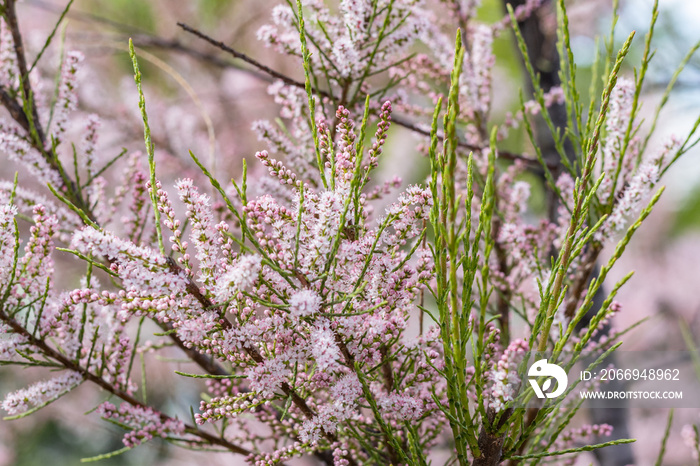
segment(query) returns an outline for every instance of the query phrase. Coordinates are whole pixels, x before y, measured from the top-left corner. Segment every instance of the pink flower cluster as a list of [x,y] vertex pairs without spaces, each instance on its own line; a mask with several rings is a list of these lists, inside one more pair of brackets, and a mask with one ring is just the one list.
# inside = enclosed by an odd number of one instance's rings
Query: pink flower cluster
[[30,386],[7,395],[2,403],[2,409],[6,411],[11,416],[23,414],[31,409],[40,407],[70,391],[82,382],[83,378],[79,373],[67,371],[47,381],[38,382]]
[[17,213],[17,208],[13,205],[5,204],[0,206],[0,292],[4,293],[6,285],[12,270],[12,264],[14,260],[15,234],[15,226],[14,219]]
[[496,365],[489,375],[491,383],[489,403],[489,407],[498,412],[503,410],[508,402],[513,401],[516,394],[520,386],[521,378],[522,374],[518,374],[518,367],[522,361],[524,356],[529,350],[527,342],[521,339],[517,339],[510,343],[501,356]]
[[[311,59],[314,66],[324,70],[337,81],[358,79],[365,73],[383,69],[397,61],[425,30],[429,27],[422,1],[409,1],[403,0],[392,2],[381,0],[375,4],[367,0],[343,0],[337,13],[333,11],[321,1],[314,0],[303,4],[309,9],[309,18],[306,30],[312,50]],[[257,38],[284,55],[298,55],[298,42],[299,38],[294,11],[289,5],[277,5],[272,11],[272,23],[258,29]],[[382,42],[375,42],[377,33],[372,26],[386,24],[385,30],[392,32],[382,37]]]
[[327,433],[336,433],[339,424],[355,416],[356,416],[356,403],[362,394],[362,388],[359,381],[355,375],[350,374],[341,378],[331,390],[330,395],[330,402],[323,406],[323,407],[313,419],[305,421],[300,431],[300,437],[303,442],[308,443],[315,443],[321,438],[321,429]]
[[631,150],[625,156],[625,160],[620,160],[622,149],[623,140],[629,125],[635,89],[635,84],[632,80],[625,78],[620,78],[617,83],[610,98],[610,109],[606,119],[606,139],[602,151],[603,169],[605,177],[599,189],[601,201],[605,203],[615,190],[613,183],[619,165],[625,165],[629,170],[629,162],[635,158]]
[[662,169],[669,160],[680,148],[682,142],[676,138],[671,138],[661,151],[646,158],[639,166],[634,174],[629,180],[626,186],[621,190],[610,214],[601,228],[595,235],[596,239],[601,242],[610,235],[623,231],[630,217],[639,213],[643,206],[643,202],[650,196],[652,190],[658,181]]
[[184,423],[178,420],[170,419],[163,420],[161,414],[150,408],[145,408],[124,403],[117,408],[112,404],[108,402],[102,404],[98,407],[97,411],[103,418],[115,421],[124,426],[131,429],[123,438],[123,442],[126,447],[134,447],[155,437],[178,437],[184,435]]
[[69,113],[75,110],[78,104],[78,100],[76,88],[77,84],[77,74],[79,69],[79,65],[84,59],[82,52],[71,51],[66,54],[64,62],[61,69],[56,108],[56,113],[54,117],[52,137],[58,142],[61,138],[63,133],[65,132]]

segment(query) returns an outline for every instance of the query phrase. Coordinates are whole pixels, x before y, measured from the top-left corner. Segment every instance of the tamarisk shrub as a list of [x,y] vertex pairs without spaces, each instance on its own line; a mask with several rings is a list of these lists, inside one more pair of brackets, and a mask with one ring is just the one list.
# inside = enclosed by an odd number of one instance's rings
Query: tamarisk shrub
[[[51,189],[52,199],[7,181],[0,184],[0,356],[4,364],[52,369],[47,378],[7,394],[1,406],[12,420],[32,414],[82,385],[96,385],[111,398],[90,411],[127,430],[118,454],[158,437],[181,447],[234,453],[255,464],[279,464],[300,457],[327,464],[427,464],[438,453],[447,451],[451,463],[485,465],[563,456],[567,462],[581,452],[632,441],[626,438],[595,445],[594,439],[611,435],[611,425],[568,427],[580,405],[551,399],[532,412],[516,404],[533,394],[522,390],[518,367],[529,351],[549,352],[569,369],[583,350],[603,356],[618,347],[622,330],[597,339],[593,337],[620,307],[614,296],[631,275],[614,285],[587,325],[579,326],[613,266],[661,194],[659,178],[698,139],[675,137],[662,147],[649,147],[640,125],[641,90],[651,55],[649,33],[641,66],[633,78],[619,77],[634,35],[630,35],[617,54],[601,56],[590,103],[583,103],[570,44],[565,2],[557,4],[562,86],[544,92],[532,67],[518,24],[541,6],[530,0],[494,25],[480,24],[475,18],[477,2],[442,2],[435,8],[420,0],[344,0],[335,6],[316,0],[274,7],[271,24],[260,29],[257,38],[284,55],[296,58],[306,74],[302,83],[256,64],[277,79],[268,89],[280,108],[280,124],[256,120],[252,129],[269,148],[255,154],[268,175],[249,181],[245,163],[242,177],[226,186],[191,152],[202,177],[180,179],[171,187],[160,179],[136,51],[130,44],[145,138],[145,152],[128,155],[126,163],[103,158],[97,145],[100,117],[90,114],[77,145],[67,139],[78,105],[79,70],[86,62],[78,51],[64,54],[53,106],[36,92],[36,70],[24,52],[14,0],[5,0],[2,13],[0,91],[10,118],[0,121],[0,149]],[[206,380],[206,394],[188,416],[148,402],[146,383],[135,374],[134,361],[146,352],[163,353],[175,346],[193,369],[177,376]],[[512,28],[533,82],[535,97],[499,126],[490,118],[494,37]],[[394,123],[418,134],[418,151],[427,156],[431,171],[425,182],[401,188],[401,180],[373,180]],[[543,186],[555,195],[554,216],[538,219],[528,209],[531,186],[522,175],[535,168],[544,173]],[[55,255],[75,255],[86,267],[77,289],[57,290]],[[541,117],[552,133],[561,161],[554,165],[543,158],[534,135],[534,117]],[[534,155],[499,151],[499,143],[521,124],[530,138]],[[111,187],[102,176],[113,164],[125,166],[124,186]],[[548,108],[564,104],[569,126],[557,128]],[[617,242],[614,254],[596,270],[604,244]],[[157,341],[148,336],[149,321],[160,327]],[[32,224],[27,235],[20,234],[23,222]]]

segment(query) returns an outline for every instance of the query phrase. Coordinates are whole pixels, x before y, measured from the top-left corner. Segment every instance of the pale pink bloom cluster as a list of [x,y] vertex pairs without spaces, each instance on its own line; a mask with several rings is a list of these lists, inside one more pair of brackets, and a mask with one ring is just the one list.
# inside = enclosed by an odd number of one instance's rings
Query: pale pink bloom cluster
[[[201,413],[195,413],[195,421],[199,426],[208,422],[213,423],[224,418],[234,419],[244,412],[252,410],[259,407],[266,400],[257,398],[254,392],[247,391],[242,393],[237,393],[233,395],[226,395],[213,397],[208,401],[203,401],[199,404]],[[213,393],[216,389],[210,389]]]
[[[420,41],[430,50],[430,54],[417,54],[411,59],[387,70],[388,74],[402,85],[386,95],[393,101],[395,108],[405,114],[429,117],[430,113],[429,107],[415,103],[428,97],[434,105],[441,95],[437,83],[448,84],[454,57],[454,24],[467,25],[461,32],[464,43],[469,44],[463,64],[463,71],[460,78],[460,118],[467,123],[464,135],[467,143],[476,146],[485,146],[489,143],[484,138],[478,115],[487,115],[491,105],[492,71],[495,61],[493,50],[493,38],[511,23],[507,14],[502,21],[492,25],[480,24],[475,15],[481,1],[450,2],[442,6],[446,11],[438,13],[421,5],[424,24],[415,30],[415,41]],[[542,0],[528,0],[525,4],[517,7],[515,14],[520,22],[533,14],[541,4]],[[499,139],[506,136],[509,124],[518,125],[511,116],[499,129]],[[563,96],[552,94],[552,98],[563,101]]]
[[24,297],[31,301],[40,298],[50,286],[54,271],[54,263],[51,257],[53,250],[53,238],[58,227],[58,219],[53,215],[47,215],[46,209],[41,204],[34,207],[33,225],[30,229],[30,238],[24,249],[25,253],[19,262],[22,272],[16,281],[16,291],[12,294],[16,298]]
[[34,205],[34,224],[30,229],[30,237],[24,249],[25,254],[20,258],[14,253],[19,244],[15,240],[17,233],[14,222],[14,217],[17,213],[16,207],[5,205],[0,212],[0,245],[3,249],[0,255],[0,276],[3,280],[0,289],[3,294],[3,302],[9,306],[30,306],[40,300],[49,292],[54,272],[54,265],[51,255],[53,251],[53,237],[58,224],[55,216],[47,215],[43,205]]
[[392,393],[387,396],[379,399],[378,403],[387,416],[403,421],[416,421],[423,413],[424,409],[422,400],[413,397],[409,395],[396,393]]
[[485,25],[477,25],[473,33],[471,39],[471,50],[468,59],[471,66],[467,67],[463,76],[469,88],[468,94],[471,100],[471,105],[475,111],[483,114],[487,112],[490,107],[491,98],[490,94],[491,90],[491,77],[492,69],[495,63],[495,57],[492,50],[493,41],[493,37],[491,28]]
[[76,372],[66,371],[49,380],[38,382],[20,390],[7,394],[2,404],[2,408],[11,416],[19,415],[53,400],[68,392],[81,383],[83,379],[82,375]]
[[[13,332],[11,328],[5,324],[0,324],[0,360],[10,360],[16,356],[18,350],[23,349],[27,342],[26,338]],[[4,289],[0,288],[0,293],[4,293]]]
[[307,289],[303,289],[292,294],[289,301],[291,314],[299,318],[310,317],[319,312],[322,301],[320,296],[315,291]]
[[[252,128],[257,135],[259,140],[264,142],[269,146],[271,151],[285,156],[286,161],[286,165],[293,169],[302,177],[308,178],[312,168],[304,155],[304,150],[311,142],[305,134],[297,134],[296,144],[291,141],[289,137],[267,120],[258,120],[253,123]],[[277,100],[281,100],[287,103],[290,110],[303,108],[304,102],[300,99],[304,96],[291,93],[293,99],[285,100],[276,92],[283,89],[291,91],[294,88],[284,87],[283,83],[279,82],[270,86],[270,94],[277,96]],[[295,121],[292,125],[292,132],[298,133],[297,128],[305,123],[297,116]],[[268,166],[268,170],[274,170],[272,158]],[[299,141],[305,141],[306,145],[302,146]],[[267,154],[267,151],[262,151],[258,154]],[[265,160],[258,155],[259,160]]]
[[372,6],[371,2],[364,0],[341,0],[340,5],[341,12],[342,12],[345,25],[352,31],[356,31],[364,35],[367,31],[372,12]]
[[126,215],[122,216],[123,231],[126,238],[135,243],[141,243],[139,239],[148,222],[148,213],[150,208],[148,194],[149,193],[146,181],[148,177],[138,162],[136,162],[131,170],[127,170],[124,174],[130,202]]
[[305,421],[300,431],[300,439],[306,443],[315,443],[320,439],[322,430],[328,433],[335,433],[339,424],[357,415],[356,406],[357,401],[362,395],[362,388],[357,376],[353,374],[349,374],[340,379],[337,383],[331,390],[329,403],[323,405],[317,416],[312,419]]
[[6,285],[8,281],[11,272],[14,259],[15,237],[15,225],[14,220],[17,213],[17,209],[14,205],[4,204],[0,204],[0,293],[4,294]]
[[372,147],[369,151],[369,156],[368,165],[363,168],[368,171],[378,165],[378,159],[382,152],[384,144],[385,144],[388,130],[391,125],[391,120],[392,106],[390,101],[386,101],[381,107],[375,137]]
[[[34,212],[34,224],[13,285],[12,299],[47,297],[40,318],[32,314],[29,322],[38,338],[49,339],[70,359],[128,395],[137,389],[128,372],[136,348],[126,329],[133,316],[149,316],[178,336],[181,347],[209,355],[216,364],[227,364],[246,381],[221,391],[202,407],[199,423],[228,419],[231,425],[244,426],[246,413],[273,425],[284,425],[285,435],[304,440],[293,448],[280,445],[272,457],[304,454],[320,440],[334,436],[338,425],[350,421],[369,427],[373,421],[356,409],[364,390],[354,370],[364,371],[383,362],[386,368],[372,375],[367,387],[378,400],[382,415],[391,421],[414,420],[436,437],[444,420],[439,414],[433,397],[444,398],[444,385],[435,382],[439,366],[438,333],[430,331],[416,342],[405,335],[410,315],[423,284],[432,278],[431,252],[418,244],[433,206],[429,189],[411,185],[377,217],[371,204],[399,183],[391,180],[368,194],[363,192],[384,145],[391,114],[391,104],[385,102],[369,153],[358,154],[356,126],[347,109],[338,109],[335,139],[325,132],[325,186],[320,175],[301,181],[301,175],[261,154],[259,158],[274,179],[283,179],[278,193],[234,200],[241,208],[242,225],[215,224],[214,204],[187,179],[176,182],[176,189],[188,221],[181,221],[166,189],[157,180],[154,194],[163,225],[173,233],[163,239],[171,245],[174,258],[164,257],[155,247],[155,231],[149,197],[150,183],[133,155],[125,173],[126,185],[108,202],[114,216],[120,203],[128,205],[122,235],[91,223],[74,231],[69,243],[73,253],[105,265],[105,271],[121,285],[118,291],[103,290],[96,276],[84,276],[79,289],[61,293],[52,290],[50,252],[64,220],[77,223],[74,215],[10,185],[0,190],[5,201],[13,190],[20,210]],[[177,431],[154,412],[104,407],[100,412],[134,429],[125,439],[127,446]],[[16,207],[5,206],[1,223],[2,261],[13,264]],[[283,423],[275,418],[271,404],[292,388],[307,397],[306,412],[293,403]],[[245,231],[247,248],[235,253],[230,228]],[[11,358],[26,341],[13,336],[3,354]],[[197,254],[189,258],[184,225],[190,229],[189,240]],[[342,465],[347,454],[339,445],[335,454]],[[406,366],[415,368],[412,374],[402,373]],[[396,349],[396,340],[406,344]],[[35,349],[23,348],[26,355]]]
[[[492,272],[496,286],[507,296],[520,296],[530,312],[535,312],[539,305],[539,298],[537,291],[536,280],[542,281],[550,269],[549,259],[552,248],[552,244],[565,237],[568,226],[568,210],[560,204],[559,214],[565,217],[558,217],[556,221],[542,220],[535,224],[530,219],[531,213],[528,209],[531,187],[527,181],[516,181],[525,168],[521,164],[515,163],[498,178],[497,187],[499,194],[499,210],[502,214],[495,237],[498,247],[504,252],[497,266],[494,262]],[[572,197],[574,186],[564,182],[571,177],[563,173],[559,178],[564,199]]]
[[256,153],[256,157],[267,168],[270,175],[277,178],[282,185],[298,185],[302,182],[297,179],[297,175],[288,168],[284,166],[283,162],[274,159],[270,159],[267,151],[263,151]]
[[[127,373],[132,353],[132,345],[123,324],[117,317],[120,308],[117,294],[105,290],[100,292],[100,283],[92,276],[89,289],[86,278],[82,282],[83,288],[63,293],[56,297],[51,297],[38,322],[38,336],[51,339],[59,345],[67,356],[78,361],[90,370],[100,373],[102,378],[129,393],[136,390]],[[104,359],[94,357],[89,350],[93,339],[95,346],[100,348],[104,354]],[[87,318],[83,327],[83,314]]]
[[[319,181],[301,182],[298,174],[259,152],[258,157],[284,190],[279,197],[267,193],[248,200],[242,208],[247,228],[259,251],[224,256],[213,272],[216,284],[202,286],[202,292],[211,294],[233,322],[231,328],[219,329],[213,320],[201,325],[201,334],[187,341],[225,361],[230,361],[245,374],[247,391],[222,393],[202,406],[197,422],[214,422],[226,416],[234,424],[243,422],[240,413],[247,411],[266,420],[272,413],[265,402],[280,397],[289,385],[312,394],[314,416],[289,426],[307,444],[316,442],[324,435],[334,433],[338,424],[350,419],[363,423],[370,422],[355,410],[355,400],[363,393],[356,375],[347,372],[355,363],[367,367],[381,362],[391,341],[402,336],[422,282],[431,278],[430,252],[419,247],[415,254],[418,260],[411,260],[404,246],[419,238],[433,203],[429,190],[412,185],[385,209],[385,215],[373,220],[363,193],[356,204],[346,200],[357,188],[355,174],[357,161],[355,125],[345,109],[338,110],[336,141],[326,140],[328,188],[312,188]],[[414,376],[404,378],[405,387],[391,389],[373,381],[370,389],[387,402],[379,407],[389,419],[415,419],[436,409],[431,389],[443,390],[433,380],[434,366],[424,362]],[[402,361],[419,357],[421,351],[435,343],[438,335],[432,332],[409,350],[394,355],[390,371],[400,370]],[[388,123],[379,128],[370,154],[379,155]],[[360,166],[363,181],[375,164],[372,160]],[[176,224],[170,210],[165,209],[168,226]],[[292,416],[302,416],[294,403],[288,408]],[[353,230],[342,224],[341,217],[352,220]],[[385,105],[383,121],[389,121],[390,105]],[[439,416],[430,420],[431,429],[440,424]],[[177,324],[180,330],[188,325],[181,317]],[[405,398],[393,396],[410,389]],[[211,209],[206,203],[198,203],[200,209]],[[439,354],[431,350],[433,360]]]
[[[263,177],[253,181],[252,191],[259,194],[269,194],[279,200],[285,199],[292,200],[289,190],[284,189],[284,185],[298,185],[302,180],[310,186],[320,186],[317,161],[314,156],[315,152],[314,141],[308,128],[307,99],[302,90],[279,81],[268,87],[268,92],[275,97],[275,102],[281,105],[281,115],[290,120],[284,133],[268,121],[263,120],[254,122],[253,128],[261,141],[265,141],[269,147],[269,151],[260,151],[256,155],[274,178]],[[349,124],[355,125],[353,118],[349,118],[352,111],[362,111],[359,107],[351,109],[341,107],[336,110],[336,119],[340,120],[337,126],[339,144],[337,152],[340,152],[335,164],[336,171],[341,170],[344,174],[345,182],[351,178],[354,167],[350,161],[352,154],[343,154],[343,146],[352,149],[352,142],[345,142],[343,134],[354,133]],[[369,172],[376,168],[391,120],[392,106],[391,101],[386,101],[380,106],[376,106],[379,117],[375,138],[363,168],[365,175],[363,186],[369,181]],[[317,118],[320,156],[325,160],[326,176],[333,170],[330,163],[332,142],[330,139],[332,124],[325,115],[318,114]],[[382,198],[379,188],[375,188],[374,193],[363,195],[368,201]],[[270,155],[274,153],[284,157],[284,162]],[[365,206],[368,214],[372,212],[372,206]],[[385,195],[390,192],[385,189]]]
[[[21,319],[36,338],[48,338],[61,349],[62,353],[88,369],[98,371],[103,379],[129,392],[134,389],[127,373],[132,347],[122,324],[116,317],[119,307],[114,305],[117,300],[117,294],[106,291],[99,291],[99,283],[94,276],[90,282],[83,280],[83,288],[58,294],[53,290],[54,266],[52,257],[57,221],[56,216],[47,214],[47,210],[40,204],[33,204],[34,224],[30,229],[30,235],[21,258],[15,257],[15,230],[13,221],[16,207],[4,206],[0,212],[0,233],[2,285],[0,289],[6,306],[26,308]],[[0,352],[7,361],[17,358],[20,347],[23,357],[30,357],[38,352],[24,334],[11,333],[8,325],[2,325],[3,343]],[[91,337],[95,346],[105,353],[103,357],[97,357],[89,351]]]
[[181,200],[187,208],[186,214],[191,226],[190,238],[197,252],[195,257],[199,263],[199,270],[198,279],[206,286],[212,285],[214,277],[214,271],[219,257],[216,239],[217,235],[214,224],[214,219],[209,196],[201,193],[193,184],[192,179],[181,179],[175,185]]
[[51,184],[55,186],[60,186],[61,182],[60,176],[42,156],[39,152],[32,147],[26,138],[18,134],[16,130],[12,129],[5,129],[3,124],[0,128],[0,152],[9,156],[11,160],[18,161],[27,167],[28,171],[42,182]]
[[77,108],[78,102],[77,89],[77,75],[80,63],[84,60],[84,56],[81,52],[75,51],[69,51],[66,55],[61,70],[55,114],[53,120],[53,127],[52,136],[57,142],[61,140],[62,134],[65,132],[68,121],[68,115]]
[[508,402],[513,401],[520,385],[521,374],[518,373],[518,367],[529,348],[527,342],[522,339],[516,339],[510,343],[501,356],[494,369],[490,372],[489,377],[491,383],[489,399],[489,407],[498,412],[503,410]]
[[700,440],[693,425],[691,424],[687,424],[682,427],[681,433],[681,437],[686,446],[690,449],[693,460],[698,460],[700,457]]
[[[138,223],[141,205],[144,191],[146,190],[144,180],[146,177],[141,165],[143,154],[139,151],[133,151],[126,158],[127,162],[121,174],[118,185],[114,190],[113,196],[109,199],[104,209],[108,219],[112,219],[116,215],[119,220],[120,227],[118,231],[127,232],[127,237],[133,237],[133,227]],[[132,195],[131,203],[128,207],[128,211],[121,215],[120,208],[127,198],[128,195]],[[142,221],[147,221],[144,215],[143,217]],[[138,201],[135,199],[138,195]]]
[[92,175],[96,154],[98,139],[98,133],[102,123],[98,115],[94,114],[89,114],[84,134],[80,145],[84,156],[81,159],[83,165],[86,169],[89,176]]
[[[100,230],[92,226],[88,226],[75,233],[71,241],[71,247],[84,254],[98,255],[113,261],[112,268],[124,282],[126,288],[139,288],[144,287],[170,289],[176,290],[184,285],[183,280],[177,280],[177,276],[166,278],[162,273],[166,267],[166,259],[156,251],[144,246],[139,246],[127,240],[123,240],[112,233],[107,231]],[[181,285],[173,288],[167,288],[178,283]]]
[[[599,197],[602,202],[606,202],[615,190],[613,181],[620,164],[625,164],[621,158],[622,144],[629,125],[635,89],[635,83],[627,78],[620,78],[617,83],[610,97],[609,109],[606,120],[606,138],[602,151],[603,169],[605,177],[599,189]],[[625,159],[630,159],[630,152],[626,152]]]
[[341,357],[340,351],[335,340],[335,336],[331,328],[331,323],[325,319],[319,319],[316,324],[310,335],[312,343],[311,352],[317,364],[318,370],[323,371],[338,370],[337,364]]
[[0,181],[0,205],[6,206],[13,192],[14,194],[13,204],[12,208],[27,216],[33,215],[35,207],[40,206],[49,214],[56,217],[58,221],[57,229],[55,233],[62,243],[67,243],[70,239],[70,235],[80,227],[80,219],[76,214],[57,202],[35,192],[20,186],[15,186],[12,182],[4,181]]
[[115,421],[132,429],[124,435],[123,442],[126,447],[133,447],[150,440],[155,437],[160,437],[164,438],[173,437],[181,437],[184,433],[184,422],[173,419],[163,419],[161,414],[151,408],[145,408],[124,403],[117,408],[112,404],[107,402],[100,405],[97,410],[98,414],[107,419]]
[[[188,279],[183,271],[172,271],[165,258],[149,248],[140,246],[89,226],[75,234],[71,246],[84,254],[99,255],[108,259],[111,263],[111,269],[120,279],[124,287],[119,293],[95,292],[87,289],[89,300],[107,308],[124,321],[135,315],[149,315],[163,323],[171,322],[186,347],[198,345],[217,320],[212,310],[204,312],[200,303],[187,292]],[[121,362],[114,362],[112,372],[127,392],[133,387],[128,383],[128,375],[122,372],[128,368]],[[121,336],[110,345],[118,353],[117,357],[123,359],[129,355],[128,340]]]
[[[307,115],[307,96],[304,90],[297,87],[286,84],[279,79],[268,87],[268,94],[272,96],[275,103],[280,106],[279,113],[280,117],[290,120],[296,123],[301,123]],[[301,132],[301,126],[292,132],[292,136],[297,139],[303,136]],[[305,137],[310,138],[308,134]]]
[[398,201],[386,209],[386,218],[392,226],[392,230],[388,231],[382,238],[384,243],[390,246],[397,248],[406,244],[407,240],[414,238],[419,235],[422,225],[422,221],[428,218],[432,204],[432,197],[429,190],[420,186],[414,185],[408,187],[405,191],[399,195]]
[[[381,0],[375,4],[368,0],[342,0],[339,12],[334,12],[321,1],[303,1],[306,12],[306,33],[309,38],[312,64],[318,69],[322,69],[338,83],[346,79],[358,79],[366,73],[384,69],[398,61],[405,52],[430,25],[422,1],[408,0],[393,1]],[[296,23],[295,12],[288,5],[278,5],[272,11],[272,23],[261,27],[257,32],[258,39],[284,55],[299,55],[298,48],[299,34]],[[377,31],[369,27],[371,18],[374,25],[386,25],[384,39],[376,45]]]
[[18,72],[16,57],[14,50],[14,45],[11,31],[3,18],[0,22],[0,84],[8,88],[16,88],[17,84]]
[[630,217],[637,214],[643,206],[643,202],[648,198],[657,182],[664,163],[669,161],[670,156],[680,149],[682,142],[676,138],[672,138],[661,151],[646,158],[639,166],[634,174],[618,196],[612,211],[601,228],[595,234],[596,240],[601,242],[610,235],[623,231]]
[[247,289],[255,283],[258,278],[261,268],[262,257],[256,255],[244,254],[234,259],[232,264],[228,264],[217,280],[217,284],[214,288],[213,293],[216,297],[217,301],[221,303],[226,303],[243,291]]

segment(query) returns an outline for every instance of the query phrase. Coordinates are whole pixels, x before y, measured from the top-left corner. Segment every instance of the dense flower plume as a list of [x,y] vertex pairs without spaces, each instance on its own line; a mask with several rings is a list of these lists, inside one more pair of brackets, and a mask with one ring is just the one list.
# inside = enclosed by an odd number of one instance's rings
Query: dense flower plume
[[48,381],[44,381],[36,383],[28,387],[9,394],[5,398],[2,404],[2,409],[11,415],[15,415],[23,413],[27,411],[31,408],[36,408],[53,400],[66,393],[83,381],[79,373],[72,372],[67,372]]
[[[437,7],[421,0],[306,0],[277,6],[256,35],[267,46],[296,59],[306,75],[303,83],[256,64],[275,78],[266,90],[279,107],[279,118],[252,122],[252,130],[266,146],[254,154],[261,176],[249,179],[249,168],[225,187],[194,153],[190,155],[200,171],[161,168],[178,144],[151,131],[136,54],[131,48],[146,145],[144,152],[126,150],[109,159],[100,137],[111,125],[119,140],[130,137],[129,131],[79,103],[82,67],[90,62],[78,51],[65,51],[52,95],[39,85],[39,68],[25,61],[12,0],[0,21],[0,91],[10,118],[0,119],[0,150],[53,192],[54,199],[7,180],[0,183],[0,363],[53,369],[57,374],[6,394],[1,408],[13,419],[31,414],[81,386],[98,386],[111,400],[85,408],[124,429],[124,451],[158,438],[186,448],[233,452],[255,465],[281,464],[302,456],[327,464],[428,464],[436,454],[450,455],[450,464],[496,465],[507,459],[558,457],[570,462],[598,438],[611,436],[614,426],[600,423],[569,427],[579,405],[535,402],[518,369],[532,352],[552,352],[561,364],[575,364],[582,350],[601,355],[619,341],[622,331],[610,330],[611,317],[623,309],[615,298],[619,285],[598,301],[607,274],[659,197],[658,185],[664,172],[695,143],[690,138],[672,137],[662,148],[648,147],[649,138],[641,134],[638,102],[644,74],[618,78],[629,43],[615,60],[606,53],[603,96],[584,104],[575,82],[575,64],[561,59],[562,84],[543,89],[533,73],[533,96],[499,122],[494,119],[494,40],[512,26],[527,64],[528,48],[516,25],[542,12],[548,2],[528,0],[494,25],[477,22],[478,1],[440,2]],[[409,185],[397,177],[376,180],[385,154],[397,150],[391,139],[397,125],[413,132],[430,174]],[[185,398],[171,405],[148,395],[151,368],[159,364],[170,377],[177,358],[177,384],[207,382],[200,404],[188,412]],[[499,147],[521,128],[535,154],[507,152]],[[569,53],[567,12],[560,7],[561,53]],[[541,153],[542,132],[553,140],[553,155]],[[697,447],[697,431],[685,430],[685,439]],[[609,259],[602,260],[605,245],[617,245]],[[165,143],[168,157],[154,148]]]
[[156,412],[151,408],[144,408],[127,404],[123,404],[118,408],[107,402],[98,407],[98,413],[106,419],[110,419],[128,427],[132,429],[129,433],[124,436],[123,443],[128,447],[133,447],[150,440],[154,437],[167,437],[171,435],[184,435],[184,422],[170,419],[163,420],[160,414]]

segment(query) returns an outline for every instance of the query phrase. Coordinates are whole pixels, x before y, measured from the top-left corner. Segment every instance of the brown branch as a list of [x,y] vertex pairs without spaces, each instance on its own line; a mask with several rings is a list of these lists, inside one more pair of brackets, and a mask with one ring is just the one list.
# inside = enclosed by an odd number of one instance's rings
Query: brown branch
[[391,359],[389,358],[388,351],[386,345],[381,345],[380,350],[380,354],[382,358],[382,373],[384,380],[384,387],[388,394],[393,391],[394,383],[394,378],[392,368]]
[[157,48],[171,51],[181,53],[190,57],[207,63],[219,68],[235,68],[240,71],[253,75],[257,79],[272,83],[273,79],[267,75],[247,68],[239,67],[227,60],[224,60],[213,54],[205,53],[189,47],[183,44],[176,39],[165,39],[155,36],[147,34],[138,34],[131,37],[133,42],[137,47],[146,48]]
[[513,411],[512,407],[500,413],[499,423],[495,423],[497,414],[493,408],[489,408],[487,412],[488,423],[485,422],[481,429],[477,442],[479,447],[480,455],[474,458],[471,466],[496,466],[501,464],[501,459],[503,455],[503,445],[505,441],[505,435],[497,433],[508,421]]
[[23,108],[17,102],[14,98],[10,96],[6,89],[0,85],[0,101],[2,104],[8,111],[13,119],[29,134],[30,132],[30,125]]
[[32,114],[32,122],[37,135],[40,141],[45,142],[45,138],[38,116],[38,112],[33,97],[33,93],[28,74],[28,70],[23,43],[15,8],[16,0],[5,0],[5,16],[13,38],[13,43],[22,86],[22,90],[24,102],[30,103],[30,110]]
[[[24,337],[29,344],[37,348],[46,356],[61,364],[64,368],[81,374],[85,380],[92,382],[113,395],[134,406],[145,408],[149,408],[149,406],[141,402],[129,394],[112,385],[99,376],[89,371],[90,370],[69,359],[63,354],[51,347],[42,339],[35,336],[3,310],[0,310],[0,319],[12,329],[15,333]],[[196,427],[185,423],[185,431],[190,434],[197,436],[213,445],[217,445],[225,448],[232,452],[248,456],[253,452],[237,445],[229,442],[225,439],[200,430]],[[163,422],[175,419],[160,412],[160,417]]]

